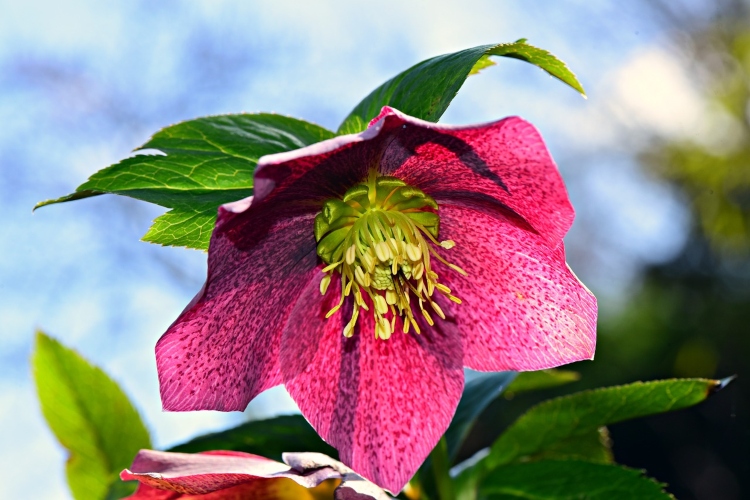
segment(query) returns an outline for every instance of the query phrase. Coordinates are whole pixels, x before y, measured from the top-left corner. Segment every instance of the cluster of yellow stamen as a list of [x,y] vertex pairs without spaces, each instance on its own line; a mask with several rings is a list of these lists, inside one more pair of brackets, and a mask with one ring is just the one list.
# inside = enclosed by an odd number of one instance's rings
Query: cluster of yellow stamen
[[356,185],[347,191],[341,199],[333,199],[326,201],[321,212],[315,217],[315,234],[318,254],[327,265],[322,271],[326,273],[320,284],[321,293],[326,294],[334,272],[340,273],[341,298],[326,317],[333,315],[343,304],[345,298],[352,294],[354,298],[353,314],[343,332],[348,338],[352,335],[361,309],[369,311],[368,301],[372,306],[375,323],[375,336],[386,341],[396,329],[396,317],[402,317],[403,333],[408,333],[411,327],[419,334],[420,330],[412,309],[412,302],[416,302],[417,307],[429,325],[434,325],[433,313],[445,320],[445,314],[432,297],[436,290],[454,302],[461,303],[448,287],[438,282],[438,275],[431,269],[430,262],[433,257],[455,271],[465,275],[463,270],[447,261],[438,254],[437,248],[450,249],[455,245],[452,240],[438,241],[439,220],[437,203],[430,196],[394,177],[380,176],[372,169],[366,183]]

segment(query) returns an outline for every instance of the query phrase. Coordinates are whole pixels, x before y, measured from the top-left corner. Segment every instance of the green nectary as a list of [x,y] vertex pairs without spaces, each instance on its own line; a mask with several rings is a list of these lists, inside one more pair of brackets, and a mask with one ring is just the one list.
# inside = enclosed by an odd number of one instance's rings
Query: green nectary
[[449,263],[438,254],[436,248],[451,249],[454,245],[453,240],[438,241],[439,226],[438,205],[434,199],[420,190],[395,177],[377,175],[372,169],[366,182],[350,188],[341,199],[328,199],[315,219],[314,229],[318,254],[327,265],[323,270],[326,274],[320,284],[321,293],[326,293],[334,272],[341,275],[341,297],[338,304],[327,314],[328,318],[339,309],[347,296],[354,295],[354,304],[352,318],[344,329],[344,336],[352,336],[361,308],[368,311],[373,307],[376,338],[388,339],[396,327],[397,318],[401,318],[403,332],[407,334],[412,326],[417,333],[421,331],[414,317],[411,305],[413,298],[429,326],[434,324],[430,311],[444,319],[445,315],[433,298],[434,290],[439,291],[454,302],[461,302],[447,286],[438,283],[438,276],[431,267],[430,260],[433,256],[455,271],[465,274],[463,270]]

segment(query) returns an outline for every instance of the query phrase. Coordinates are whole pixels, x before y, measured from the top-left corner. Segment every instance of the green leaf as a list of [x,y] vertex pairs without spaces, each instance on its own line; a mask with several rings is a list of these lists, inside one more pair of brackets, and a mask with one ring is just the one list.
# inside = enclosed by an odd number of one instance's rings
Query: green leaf
[[601,464],[579,461],[542,461],[504,466],[497,469],[483,480],[479,489],[478,498],[489,500],[577,500],[581,499],[598,500],[666,500],[674,498],[664,491],[662,485],[649,478],[643,476],[642,471],[627,468],[615,465]]
[[92,191],[81,190],[83,191],[77,191],[71,194],[61,197],[54,199],[45,200],[37,203],[32,210],[32,212],[41,207],[53,204],[82,199],[106,194],[102,192]]
[[60,198],[39,203],[37,207],[108,193],[123,195],[175,209],[158,218],[145,237],[149,242],[205,249],[215,218],[218,205],[241,199],[252,195],[254,169],[261,156],[297,149],[334,137],[332,132],[308,122],[275,114],[262,113],[213,116],[186,121],[161,130],[137,150],[158,150],[162,154],[140,154],[123,160],[94,174],[72,194]]
[[488,67],[495,66],[497,63],[491,59],[490,59],[489,55],[485,54],[476,62],[469,73],[469,76],[478,74],[484,69]]
[[165,245],[202,249],[207,249],[216,219],[218,207],[208,204],[189,207],[178,207],[156,218],[148,231],[143,237],[143,241]]
[[488,373],[479,374],[466,384],[464,391],[451,423],[444,436],[447,444],[448,455],[451,461],[455,459],[464,440],[468,435],[476,420],[492,401],[496,399],[511,384],[518,374],[509,370],[508,372]]
[[524,38],[512,43],[500,44],[496,46],[487,53],[490,55],[501,56],[513,58],[521,60],[537,66],[552,76],[565,83],[577,91],[584,97],[586,97],[585,91],[575,75],[567,66],[566,64],[548,51],[527,44]]
[[377,116],[383,106],[391,106],[409,115],[429,121],[437,122],[454,98],[468,76],[490,65],[489,56],[501,56],[523,60],[539,67],[551,75],[566,83],[585,96],[582,86],[565,64],[549,52],[527,44],[525,40],[520,40],[513,43],[480,46],[449,54],[442,55],[420,62],[389,80],[377,88],[356,106],[339,127],[337,134],[357,133],[365,129],[370,120]]
[[105,499],[111,484],[118,480],[119,472],[129,466],[139,449],[151,447],[149,435],[138,413],[122,390],[100,369],[90,364],[78,354],[38,331],[32,363],[37,389],[43,415],[60,443],[69,451],[69,458],[66,465],[67,479],[75,499]]
[[519,373],[507,388],[505,392],[517,394],[518,393],[551,388],[580,380],[580,373],[571,370],[549,369],[537,371]]
[[281,461],[281,453],[298,451],[321,452],[336,459],[337,455],[336,450],[322,440],[306,420],[300,415],[286,415],[264,420],[252,421],[222,432],[213,433],[197,437],[183,444],[174,447],[167,451],[191,453],[214,450],[226,450],[241,451],[260,455]]
[[[463,442],[468,435],[475,422],[490,403],[500,396],[517,375],[516,371],[491,373],[478,373],[466,384],[460,401],[450,425],[443,437],[419,469],[417,476],[423,490],[429,498],[437,498],[439,494],[445,487],[438,484],[436,476],[442,474],[441,468],[450,468],[454,463]],[[434,464],[435,457],[444,458],[445,464]],[[441,446],[445,449],[437,449]]]
[[611,448],[611,441],[607,427],[599,427],[598,429],[579,435],[572,436],[555,442],[542,450],[538,453],[523,458],[530,461],[535,460],[557,459],[574,460],[579,460],[600,463],[614,463],[614,457]]
[[134,493],[139,483],[132,481],[123,481],[118,478],[110,486],[104,499],[105,500],[120,500],[128,497]]
[[685,408],[699,403],[724,385],[722,381],[702,379],[675,379],[626,385],[586,391],[546,401],[532,408],[512,424],[495,442],[485,460],[486,467],[490,469],[538,454],[544,450],[553,449],[559,450],[561,440],[574,444],[579,438],[589,443],[599,427],[633,418]]

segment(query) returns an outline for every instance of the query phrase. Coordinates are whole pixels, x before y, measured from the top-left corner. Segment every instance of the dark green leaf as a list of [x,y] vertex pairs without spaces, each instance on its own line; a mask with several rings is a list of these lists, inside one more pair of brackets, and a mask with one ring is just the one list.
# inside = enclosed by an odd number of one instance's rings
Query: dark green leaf
[[625,385],[582,392],[546,401],[532,408],[509,427],[493,444],[490,453],[485,460],[488,470],[527,457],[531,457],[549,448],[559,450],[559,441],[575,442],[579,438],[591,442],[591,436],[599,427],[633,418],[685,408],[699,403],[723,385],[721,381],[701,379],[677,379]]
[[455,459],[462,444],[476,420],[491,402],[495,400],[512,382],[517,377],[517,372],[499,372],[497,373],[483,373],[478,375],[466,384],[463,394],[450,425],[445,434],[448,452],[451,462]]
[[319,452],[335,458],[337,454],[336,450],[322,440],[306,420],[300,415],[287,415],[264,420],[252,421],[222,432],[213,433],[197,437],[186,443],[174,447],[167,451],[191,453],[214,450],[226,450],[241,451],[260,455],[277,460],[281,460],[281,453],[286,452]]
[[108,193],[124,195],[174,209],[157,220],[146,236],[147,241],[163,244],[207,248],[206,228],[212,228],[219,205],[252,195],[254,169],[260,156],[297,149],[333,137],[333,133],[321,127],[301,120],[274,114],[236,114],[201,118],[180,123],[161,130],[137,150],[157,150],[164,154],[139,154],[97,172],[71,195],[39,203],[36,207]]
[[[486,373],[478,373],[466,384],[460,401],[450,425],[444,435],[446,460],[448,468],[453,464],[464,440],[469,433],[474,423],[488,405],[497,398],[516,377],[517,372],[508,372]],[[439,486],[435,480],[436,473],[441,474],[440,470],[435,470],[434,457],[439,450],[436,448],[425,461],[419,469],[418,476],[422,488],[429,498],[437,498]]]
[[507,388],[505,393],[518,393],[551,388],[580,380],[580,374],[574,371],[554,369],[545,370],[519,373]]
[[78,354],[40,332],[36,339],[36,346],[32,361],[37,390],[44,416],[59,441],[70,452],[66,468],[68,482],[75,499],[105,499],[111,484],[116,481],[121,470],[128,467],[139,450],[151,447],[149,435],[136,410],[118,385],[101,370],[91,365]]
[[601,464],[579,461],[555,461],[551,460],[504,466],[492,471],[480,484],[478,498],[489,500],[578,500],[582,499],[595,500],[666,500],[673,497],[664,491],[662,485],[649,478],[643,476],[642,471],[630,469],[615,465]]
[[436,123],[448,107],[468,76],[490,65],[487,58],[491,55],[509,57],[526,61],[539,67],[585,95],[583,89],[573,73],[569,70],[565,64],[547,51],[528,45],[523,39],[513,43],[480,46],[449,54],[439,56],[420,62],[389,80],[377,88],[355,107],[339,127],[337,134],[357,133],[363,131],[371,119],[378,115],[382,107],[387,105],[395,108],[409,115]]

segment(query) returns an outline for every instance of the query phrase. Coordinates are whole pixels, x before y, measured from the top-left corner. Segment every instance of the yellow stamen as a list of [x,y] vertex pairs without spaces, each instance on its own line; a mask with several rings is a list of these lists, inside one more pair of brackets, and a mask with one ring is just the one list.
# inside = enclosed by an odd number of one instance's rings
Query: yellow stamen
[[321,294],[327,293],[334,272],[339,272],[341,284],[341,296],[338,303],[325,315],[330,317],[340,310],[347,296],[353,296],[353,309],[351,318],[344,328],[344,336],[352,336],[361,310],[370,311],[369,302],[373,305],[372,310],[376,339],[388,340],[396,329],[397,317],[401,318],[403,332],[422,333],[414,316],[417,306],[430,327],[435,324],[429,310],[444,320],[446,315],[435,300],[434,294],[436,290],[453,302],[460,304],[461,300],[453,295],[450,288],[440,283],[431,263],[432,256],[453,271],[466,275],[462,269],[446,261],[437,251],[454,249],[456,243],[451,240],[438,241],[438,204],[426,194],[393,177],[379,177],[373,168],[369,174],[366,182],[349,189],[341,199],[328,200],[315,220],[315,236],[318,242],[318,254],[326,264],[320,286]]

